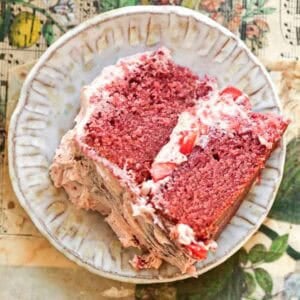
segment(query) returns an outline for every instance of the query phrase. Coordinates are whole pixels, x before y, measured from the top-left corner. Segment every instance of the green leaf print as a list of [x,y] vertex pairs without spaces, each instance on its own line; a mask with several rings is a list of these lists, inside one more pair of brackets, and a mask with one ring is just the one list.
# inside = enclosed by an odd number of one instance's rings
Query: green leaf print
[[248,272],[245,272],[244,275],[244,280],[245,288],[246,292],[244,292],[248,295],[250,295],[255,291],[256,287],[256,283],[253,275]]
[[260,10],[260,14],[269,15],[269,14],[273,14],[276,10],[276,8],[271,7],[267,7],[265,8],[261,8]]
[[10,26],[12,13],[11,11],[11,7],[9,6],[1,12],[0,19],[0,41],[3,41],[7,34],[8,34]]
[[282,236],[279,236],[275,239],[273,241],[271,245],[270,250],[266,253],[264,261],[267,262],[272,262],[280,258],[285,252],[288,246],[288,235],[286,234]]
[[102,13],[103,12],[107,11],[121,7],[130,6],[136,5],[137,4],[137,0],[103,0],[99,1],[100,5],[100,9]]
[[245,9],[247,10],[251,10],[255,2],[255,0],[247,0],[246,3]]
[[247,263],[248,259],[248,255],[247,251],[243,248],[238,252],[239,254],[239,259],[241,263],[245,265]]
[[267,0],[259,0],[257,1],[258,7],[263,7],[265,5],[266,1]]
[[119,1],[117,0],[101,0],[100,3],[100,8],[102,12],[108,11],[119,7]]
[[[260,228],[259,230],[272,240],[275,240],[279,235],[273,230],[267,226],[263,224]],[[295,260],[300,260],[300,252],[295,250],[294,248],[289,245],[288,244],[286,251],[286,252],[289,256]]]
[[265,256],[267,252],[267,251],[266,247],[262,244],[256,244],[249,252],[249,259],[253,264],[264,260]]
[[144,286],[139,284],[136,288],[136,292],[135,297],[136,299],[161,300],[176,300],[176,288],[172,286],[169,284],[162,284],[158,285],[148,285]]
[[182,6],[192,9],[196,7],[199,2],[199,0],[183,0],[181,4],[181,6]]
[[132,6],[136,5],[137,4],[137,0],[119,0],[119,7]]
[[274,299],[272,295],[267,294],[261,299],[264,300],[269,300]]
[[48,22],[47,22],[43,25],[42,32],[43,36],[47,44],[47,46],[51,45],[51,44],[54,40],[55,36],[53,26],[54,25]]
[[267,294],[271,294],[273,287],[273,283],[272,279],[270,275],[267,271],[262,268],[256,268],[255,270],[254,268],[255,278],[258,284]]
[[269,215],[269,217],[279,220],[297,224],[300,224],[300,162],[300,139],[294,139],[288,144],[287,149],[286,163],[285,165],[283,179],[281,184],[274,204]]
[[236,300],[240,300],[242,296],[244,278],[242,269],[239,263],[239,252],[221,265],[210,271],[202,275],[196,279],[190,279],[176,283],[177,291],[177,300],[193,300],[197,299],[206,300],[221,300],[225,299]]
[[[173,292],[171,293],[174,297],[173,299],[182,300],[191,300],[195,299],[208,300],[220,300],[225,298],[221,298],[222,292],[225,291],[228,293],[228,285],[239,285],[237,288],[238,292],[236,294],[241,297],[241,293],[242,285],[240,281],[242,271],[239,265],[238,255],[234,255],[223,264],[197,278],[192,278],[169,285],[167,289],[165,284],[149,285],[138,285],[136,288],[136,300],[151,299],[155,300],[158,299],[164,300],[166,292],[175,289],[175,297]],[[232,300],[241,298],[234,297]],[[232,299],[228,297],[227,299]]]

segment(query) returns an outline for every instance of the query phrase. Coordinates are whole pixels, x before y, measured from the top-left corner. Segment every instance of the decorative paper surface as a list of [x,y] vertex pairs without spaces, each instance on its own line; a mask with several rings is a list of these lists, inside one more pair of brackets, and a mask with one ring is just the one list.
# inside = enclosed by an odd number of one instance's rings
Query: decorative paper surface
[[[135,296],[139,299],[247,299],[300,299],[300,174],[300,142],[295,138],[299,135],[300,121],[300,65],[297,61],[300,54],[300,0],[247,0],[242,1],[216,0],[165,0],[155,1],[141,0],[141,4],[176,4],[199,10],[223,24],[240,36],[265,63],[275,82],[282,100],[286,115],[293,121],[288,130],[287,137],[289,143],[285,175],[277,199],[268,219],[260,230],[240,252],[222,265],[197,279],[190,279],[179,283],[137,287]],[[12,191],[8,175],[5,147],[6,125],[17,101],[21,85],[33,63],[54,40],[70,28],[97,13],[122,6],[140,4],[135,0],[105,0],[101,1],[77,0],[56,0],[32,1],[28,0],[8,1],[0,0],[0,148],[1,152],[0,163],[0,269],[1,278],[13,278],[20,282],[26,278],[27,285],[20,285],[20,291],[15,291],[15,284],[11,285],[6,279],[0,281],[0,299],[52,299],[56,295],[58,299],[74,299],[73,289],[78,292],[78,299],[105,299],[109,297],[122,297],[133,299],[134,289],[133,285],[124,285],[89,274],[73,264],[51,246],[37,231],[26,214],[20,207]],[[45,294],[43,288],[50,286],[49,294]],[[64,278],[72,278],[69,283],[63,284]],[[94,286],[87,282],[98,282]]]

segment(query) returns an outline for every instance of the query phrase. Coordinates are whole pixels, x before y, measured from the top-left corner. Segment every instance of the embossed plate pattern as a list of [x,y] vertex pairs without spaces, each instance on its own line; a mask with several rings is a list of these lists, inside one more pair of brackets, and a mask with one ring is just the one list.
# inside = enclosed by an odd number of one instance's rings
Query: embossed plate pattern
[[[258,61],[234,35],[213,21],[198,13],[181,7],[163,7],[143,6],[124,8],[102,14],[84,23],[67,33],[49,48],[31,71],[23,87],[18,105],[11,120],[9,135],[9,156],[10,174],[14,189],[22,205],[26,210],[35,224],[54,246],[75,262],[100,275],[119,280],[138,283],[163,282],[181,279],[188,277],[179,273],[177,269],[165,263],[159,271],[151,270],[135,272],[127,262],[135,250],[129,249],[122,249],[116,237],[100,215],[75,209],[62,190],[55,189],[49,177],[48,170],[55,151],[64,133],[74,125],[73,120],[79,109],[80,87],[89,83],[100,73],[103,67],[114,63],[121,57],[147,50],[155,49],[162,45],[168,46],[176,62],[191,68],[195,72],[201,75],[207,74],[216,76],[221,87],[230,84],[237,86],[250,95],[255,111],[280,111],[280,106],[272,84],[267,73]],[[282,174],[285,152],[283,143],[272,154],[262,175],[260,185],[253,187],[236,214],[220,236],[218,250],[204,261],[197,263],[197,270],[200,274],[221,263],[239,249],[257,229],[266,216],[273,202]]]

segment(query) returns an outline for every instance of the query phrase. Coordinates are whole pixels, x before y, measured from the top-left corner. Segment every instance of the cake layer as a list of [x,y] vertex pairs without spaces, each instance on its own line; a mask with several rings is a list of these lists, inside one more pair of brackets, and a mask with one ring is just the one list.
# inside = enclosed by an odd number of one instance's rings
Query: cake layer
[[178,121],[172,132],[168,143],[163,147],[154,160],[151,169],[152,179],[160,188],[150,192],[148,197],[153,205],[161,214],[176,224],[185,224],[190,226],[194,232],[195,239],[199,241],[207,241],[217,238],[222,228],[227,215],[232,215],[236,210],[245,193],[250,187],[264,165],[272,150],[276,145],[287,126],[287,122],[273,114],[265,114],[252,112],[250,102],[247,96],[237,89],[232,87],[227,88],[220,92],[215,84],[207,99],[199,99],[194,106],[179,116]]
[[156,51],[140,54],[122,59],[114,66],[106,67],[92,83],[82,89],[80,112],[76,118],[76,126],[64,136],[51,167],[50,174],[56,186],[64,188],[75,205],[80,208],[97,211],[106,216],[106,220],[118,237],[124,247],[139,247],[145,254],[133,258],[132,264],[136,269],[158,268],[163,260],[179,268],[183,273],[196,271],[193,265],[197,260],[205,259],[208,251],[216,248],[215,240],[233,215],[279,141],[289,122],[277,115],[252,112],[249,97],[232,86],[219,91],[216,80],[207,76],[201,79],[188,69],[173,63],[169,50],[162,48]]
[[139,56],[134,67],[128,68],[126,61],[122,61],[115,66],[121,70],[122,78],[114,80],[104,86],[106,92],[104,100],[103,94],[96,92],[91,98],[94,103],[106,101],[108,108],[106,112],[102,113],[96,109],[85,125],[85,135],[82,141],[99,154],[122,168],[125,166],[135,174],[138,183],[150,177],[149,170],[153,159],[168,140],[173,128],[176,124],[179,114],[195,104],[195,100],[206,96],[211,88],[206,81],[200,81],[198,77],[186,68],[177,65],[172,61],[168,50],[164,49],[151,53]]
[[156,195],[154,203],[164,217],[166,217],[176,224],[180,223],[189,225],[194,231],[197,239],[203,241],[216,239],[220,231],[219,225],[225,217],[228,212],[235,204],[250,186],[263,166],[270,153],[269,149],[259,143],[259,141],[248,133],[238,136],[229,137],[228,135],[216,132],[205,147],[196,146],[190,155],[188,161],[184,162],[172,172],[170,180],[166,184],[159,195]]
[[[60,188],[63,187],[71,200],[76,207],[89,210],[97,211],[105,216],[105,220],[109,224],[124,247],[136,247],[143,250],[144,254],[133,258],[131,262],[136,269],[159,268],[163,260],[166,261],[180,269],[184,273],[189,273],[193,274],[195,270],[193,266],[196,260],[190,256],[189,252],[178,243],[172,240],[168,230],[163,230],[160,224],[154,220],[149,213],[136,215],[132,206],[136,201],[137,195],[115,175],[115,166],[100,158],[96,161],[91,159],[81,151],[75,138],[76,130],[72,129],[63,137],[50,170],[50,174],[56,187]],[[140,210],[144,212],[148,210]]]

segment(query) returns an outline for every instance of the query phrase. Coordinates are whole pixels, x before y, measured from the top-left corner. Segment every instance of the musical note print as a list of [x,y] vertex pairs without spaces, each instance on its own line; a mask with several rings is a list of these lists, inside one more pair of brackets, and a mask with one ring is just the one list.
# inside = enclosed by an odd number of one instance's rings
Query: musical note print
[[300,15],[300,1],[297,1],[296,10],[296,14],[299,15]]
[[284,31],[284,37],[288,42],[291,46],[296,46],[300,45],[300,26],[296,26],[293,24],[284,23],[284,28],[283,33]]
[[285,59],[290,60],[300,61],[299,60],[299,56],[293,55],[295,54],[287,53],[282,53],[284,52],[280,53],[280,56]]
[[295,15],[300,14],[300,2],[297,0],[284,0],[283,3],[283,10],[287,13],[285,14],[291,15]]
[[82,21],[89,18],[94,15],[98,12],[99,1],[90,1],[80,0],[79,3],[79,14],[81,18],[81,22]]
[[300,44],[300,1],[298,0],[282,0],[281,3],[281,9],[280,13],[281,21],[281,26],[282,34],[284,39],[289,45],[294,46],[299,46]]

